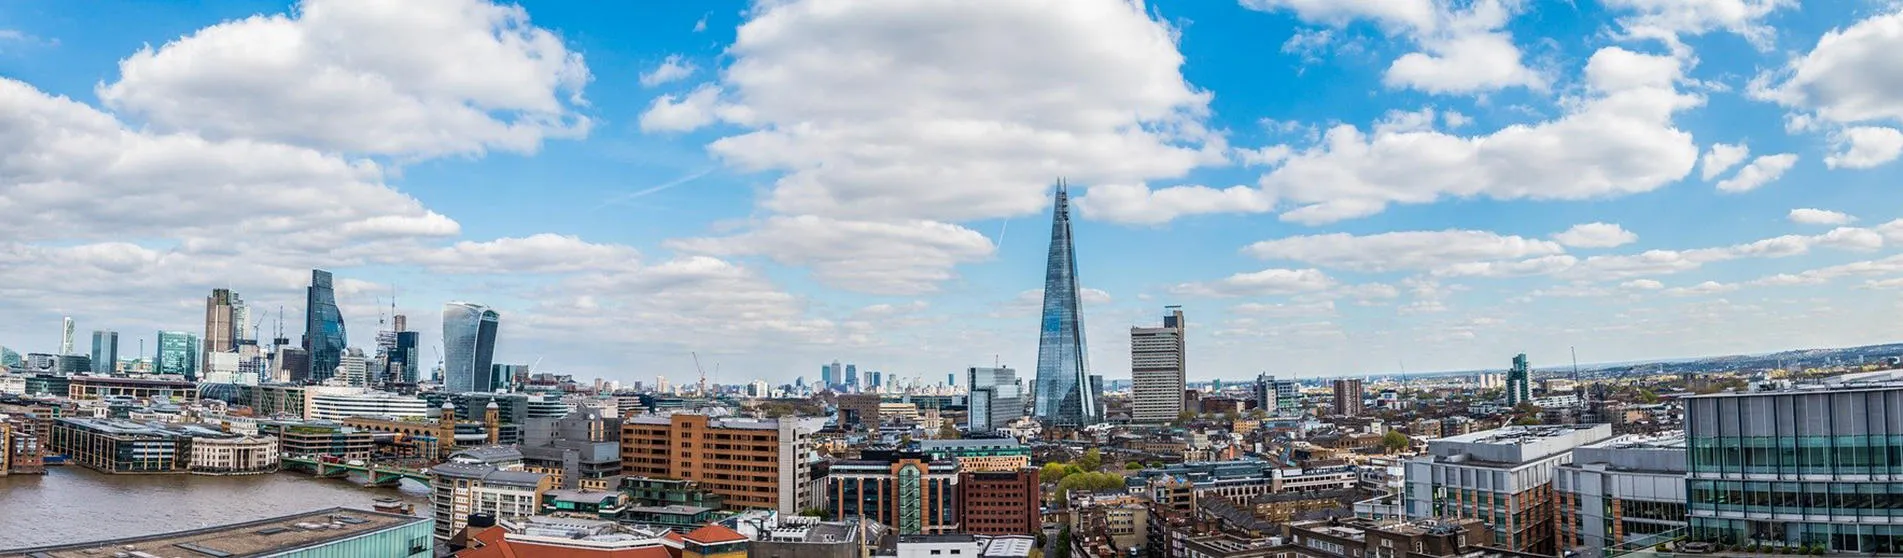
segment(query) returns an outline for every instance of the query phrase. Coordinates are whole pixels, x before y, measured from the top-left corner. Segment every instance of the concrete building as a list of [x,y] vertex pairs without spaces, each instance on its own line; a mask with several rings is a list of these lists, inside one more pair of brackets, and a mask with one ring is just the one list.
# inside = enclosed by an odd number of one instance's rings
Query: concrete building
[[1184,396],[1186,379],[1186,344],[1184,315],[1180,307],[1170,306],[1161,327],[1133,327],[1130,331],[1132,376],[1131,421],[1138,423],[1162,423],[1177,420],[1184,409]]
[[1494,540],[1505,549],[1556,555],[1554,477],[1559,467],[1572,462],[1574,448],[1611,438],[1611,427],[1605,424],[1511,427],[1428,441],[1428,452],[1406,463],[1406,512],[1410,518],[1477,518],[1492,524]]
[[554,475],[556,486],[563,488],[578,488],[582,479],[601,479],[619,474],[621,469],[620,452],[621,422],[619,418],[604,415],[600,409],[581,408],[562,418],[530,418],[525,426],[522,452],[528,469]]
[[[323,420],[339,420],[350,417],[367,416],[374,417],[425,418],[430,410],[427,402],[419,398],[391,393],[371,391],[357,387],[310,386],[305,388],[307,418]],[[345,355],[346,362],[351,357]]]
[[969,391],[967,430],[976,433],[993,432],[1024,416],[1025,402],[1022,383],[1014,369],[1006,367],[987,368],[972,367],[967,370],[967,383]]
[[1601,558],[1607,550],[1625,545],[1624,549],[1637,548],[1668,540],[1682,533],[1687,524],[1686,472],[1687,464],[1685,437],[1681,432],[1654,438],[1623,436],[1575,448],[1572,463],[1560,466],[1554,484],[1558,500],[1559,550],[1575,552],[1582,558]]
[[956,440],[923,440],[916,443],[920,452],[956,459],[960,472],[1013,472],[1030,466],[1030,448],[1013,439],[960,439]]
[[182,381],[91,376],[73,376],[68,378],[67,397],[76,400],[90,400],[119,397],[160,401],[175,401],[187,403],[197,400],[196,384],[190,381]]
[[1334,414],[1340,416],[1359,416],[1364,411],[1364,393],[1362,380],[1358,378],[1344,378],[1332,380],[1333,396],[1334,400],[1333,405]]
[[278,471],[280,459],[280,444],[277,438],[270,436],[235,436],[231,437],[210,437],[194,438],[190,446],[189,471],[194,474],[221,476],[273,473]]
[[773,509],[790,516],[813,504],[812,473],[807,465],[814,449],[813,435],[825,424],[825,419],[809,418],[756,419],[720,418],[684,413],[665,415],[634,415],[621,420],[621,467],[623,474],[699,481],[704,489],[721,495],[730,509]]
[[864,558],[866,549],[884,547],[884,542],[896,538],[889,528],[870,519],[860,518],[842,522],[824,521],[819,518],[763,512],[751,512],[740,517],[735,523],[741,533],[751,538],[750,556],[757,558]]
[[543,494],[553,488],[551,479],[544,474],[521,470],[521,453],[509,448],[491,447],[468,450],[452,455],[449,462],[430,467],[432,505],[435,519],[434,536],[439,541],[447,541],[451,536],[467,527],[470,515],[481,514],[501,520],[516,519],[538,515]]
[[956,462],[950,459],[940,459],[921,452],[866,449],[861,452],[860,458],[836,461],[831,465],[827,488],[833,520],[842,520],[853,517],[869,517],[892,526],[901,534],[955,533],[959,528],[956,494],[959,477]]
[[957,484],[955,502],[959,509],[958,515],[963,533],[993,535],[1033,535],[1039,532],[1041,524],[1041,490],[1036,469],[1024,468],[1018,470],[989,472],[961,471]]
[[436,550],[430,535],[430,520],[425,518],[338,507],[260,520],[168,533],[65,545],[0,551],[0,557],[43,558],[86,558],[106,556],[210,556],[294,558],[358,557],[431,558]]
[[70,462],[101,472],[113,474],[144,473],[183,473],[188,468],[189,438],[152,426],[128,421],[86,418],[62,418],[54,421],[48,446],[54,451],[68,456]]

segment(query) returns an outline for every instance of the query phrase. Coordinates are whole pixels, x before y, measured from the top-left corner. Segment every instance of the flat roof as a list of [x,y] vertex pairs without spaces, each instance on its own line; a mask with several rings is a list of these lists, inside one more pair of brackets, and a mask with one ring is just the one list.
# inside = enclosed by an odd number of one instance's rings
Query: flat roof
[[430,521],[426,518],[338,507],[267,519],[170,533],[65,545],[8,550],[0,550],[0,557],[93,558],[131,550],[162,556],[242,557],[275,554]]

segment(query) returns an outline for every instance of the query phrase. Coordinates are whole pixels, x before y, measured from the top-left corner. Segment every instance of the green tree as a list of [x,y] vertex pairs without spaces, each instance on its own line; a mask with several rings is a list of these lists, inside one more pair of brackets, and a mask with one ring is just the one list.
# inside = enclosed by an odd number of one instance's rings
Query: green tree
[[1066,476],[1058,484],[1058,489],[1060,494],[1076,490],[1094,491],[1115,489],[1124,487],[1124,481],[1122,476],[1113,473],[1099,472],[1088,472]]
[[1124,469],[1129,470],[1140,470],[1144,468],[1143,464],[1139,462],[1135,461],[1129,461],[1124,464]]
[[1070,558],[1072,533],[1070,528],[1067,524],[1060,532],[1054,550],[1052,558]]
[[1382,446],[1390,453],[1398,452],[1407,449],[1410,443],[1409,437],[1397,430],[1390,429],[1384,434],[1381,441]]
[[1078,459],[1072,462],[1084,471],[1092,472],[1097,471],[1102,467],[1102,456],[1100,450],[1093,447],[1085,451]]
[[938,439],[958,439],[962,437],[961,431],[950,421],[943,422],[938,434]]
[[1641,389],[1638,394],[1638,399],[1645,404],[1656,404],[1660,398],[1656,393],[1649,389]]
[[1514,425],[1528,426],[1541,424],[1541,418],[1537,415],[1528,415],[1517,418],[1513,422]]
[[1065,477],[1072,473],[1069,469],[1069,465],[1056,462],[1046,463],[1041,469],[1039,477],[1040,482],[1053,483],[1059,482]]
[[827,517],[827,512],[825,509],[814,507],[811,507],[800,510],[799,515],[812,517],[823,518]]

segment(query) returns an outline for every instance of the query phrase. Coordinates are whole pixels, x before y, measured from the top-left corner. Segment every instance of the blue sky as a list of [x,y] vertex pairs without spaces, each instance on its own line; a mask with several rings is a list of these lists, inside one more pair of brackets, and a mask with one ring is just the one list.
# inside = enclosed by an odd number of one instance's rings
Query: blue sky
[[835,359],[932,382],[967,366],[1003,361],[1031,374],[1052,180],[1062,175],[1077,187],[1079,257],[1094,371],[1127,378],[1127,327],[1158,322],[1164,304],[1184,305],[1191,325],[1190,378],[1335,375],[1502,367],[1518,351],[1540,364],[1632,360],[1891,341],[1903,270],[1898,154],[1903,152],[1903,43],[1903,12],[1890,2],[1797,3],[1773,0],[1609,0],[1601,2],[1272,0],[975,2],[802,0],[630,3],[431,1],[371,4],[312,2],[8,3],[0,14],[0,212],[0,343],[24,352],[54,350],[61,316],[136,339],[161,329],[199,330],[205,293],[229,285],[259,308],[267,338],[281,304],[292,339],[301,330],[302,286],[313,266],[335,271],[354,344],[368,344],[393,289],[412,326],[434,340],[446,300],[486,302],[504,314],[498,359],[622,381],[693,377],[692,351],[722,367],[717,382],[789,381]]

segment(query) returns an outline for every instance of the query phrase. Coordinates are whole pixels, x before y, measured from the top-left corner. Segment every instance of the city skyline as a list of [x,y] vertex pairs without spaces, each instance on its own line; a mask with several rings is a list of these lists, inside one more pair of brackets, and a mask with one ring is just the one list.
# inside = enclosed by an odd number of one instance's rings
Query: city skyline
[[[1675,12],[1674,3],[1616,2],[1570,7],[1528,3],[1328,5],[1296,2],[1020,2],[1007,7],[815,10],[808,2],[643,6],[638,18],[543,2],[412,4],[379,16],[417,20],[431,7],[459,7],[438,31],[486,39],[473,49],[374,50],[400,37],[401,27],[333,17],[335,4],[217,0],[162,12],[138,5],[0,7],[0,99],[22,118],[4,134],[34,166],[1,166],[0,203],[21,216],[1,226],[0,343],[23,352],[57,352],[60,318],[123,334],[126,354],[156,331],[199,331],[204,294],[217,287],[243,293],[263,339],[284,309],[287,337],[297,342],[310,268],[330,270],[349,346],[371,348],[385,293],[403,290],[396,312],[430,317],[444,300],[481,299],[512,319],[499,361],[630,381],[657,373],[692,378],[691,353],[725,363],[725,374],[785,383],[836,357],[901,376],[934,376],[998,362],[1029,370],[1042,255],[1037,226],[1053,176],[1073,179],[1077,236],[1102,249],[1079,254],[1094,373],[1127,377],[1127,327],[1148,323],[1156,306],[1182,304],[1199,318],[1188,335],[1190,379],[1359,375],[1394,370],[1497,369],[1500,355],[1525,351],[1545,363],[1576,345],[1583,362],[1613,362],[1885,342],[1903,268],[1897,254],[1898,94],[1860,79],[1894,74],[1882,30],[1903,18],[1893,6],[1764,4],[1738,12]],[[996,33],[1009,52],[880,33],[872,22],[899,22],[953,34]],[[296,57],[285,67],[223,39],[260,28]],[[497,72],[437,75],[402,68],[466,68],[474,58]],[[867,64],[806,68],[821,50]],[[442,337],[435,320],[416,320],[424,345]],[[902,68],[876,63],[889,51],[917,54]],[[975,76],[954,86],[912,72]]]

